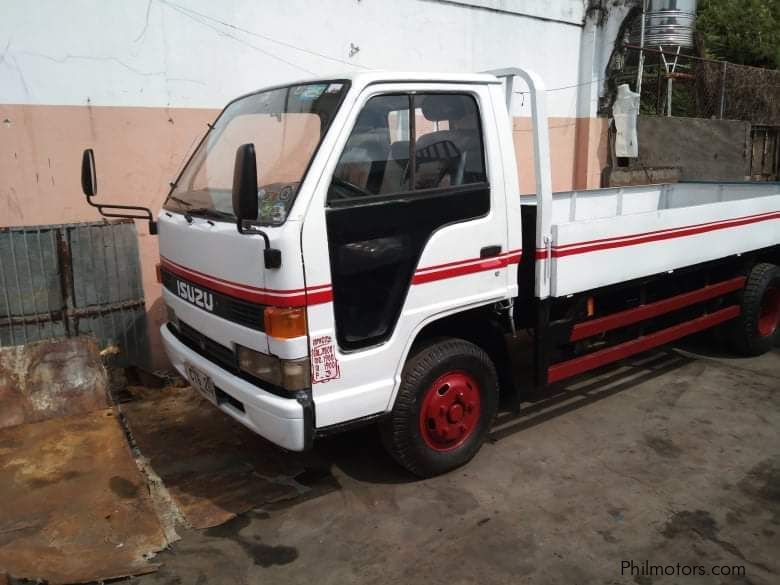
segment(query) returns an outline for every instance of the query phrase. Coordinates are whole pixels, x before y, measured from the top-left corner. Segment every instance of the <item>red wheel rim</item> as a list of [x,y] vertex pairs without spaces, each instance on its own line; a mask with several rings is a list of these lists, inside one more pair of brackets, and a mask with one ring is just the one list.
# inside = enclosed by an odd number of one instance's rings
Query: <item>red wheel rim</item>
[[760,314],[758,322],[758,331],[761,336],[766,337],[773,335],[777,329],[780,322],[780,289],[773,287],[769,287],[766,291],[762,300]]
[[438,451],[447,451],[455,449],[464,443],[477,427],[480,416],[480,393],[479,386],[474,377],[462,371],[453,371],[445,374],[436,379],[425,392],[420,410],[419,424],[421,435],[427,446]]

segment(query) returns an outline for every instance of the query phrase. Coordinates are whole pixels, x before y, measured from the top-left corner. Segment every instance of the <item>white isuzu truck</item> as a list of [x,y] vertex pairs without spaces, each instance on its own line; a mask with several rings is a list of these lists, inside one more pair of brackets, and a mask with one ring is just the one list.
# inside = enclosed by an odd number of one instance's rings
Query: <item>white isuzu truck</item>
[[[466,463],[483,444],[497,410],[499,393],[537,389],[704,329],[722,325],[736,351],[753,356],[769,350],[780,337],[780,184],[766,183],[684,183],[552,193],[544,84],[537,75],[518,68],[482,74],[362,73],[271,88],[235,99],[218,117],[173,185],[157,221],[141,210],[160,239],[160,277],[170,317],[161,332],[171,363],[215,406],[265,438],[291,451],[307,450],[318,436],[376,420],[387,448],[398,462],[421,477],[441,473]],[[536,196],[520,196],[510,114],[513,85],[518,77],[529,86],[534,126]],[[521,329],[531,332],[532,376],[516,385],[510,372],[518,356],[507,341]],[[138,212],[93,202],[96,181],[92,151],[85,151],[81,180],[89,200],[106,214],[138,216]]]

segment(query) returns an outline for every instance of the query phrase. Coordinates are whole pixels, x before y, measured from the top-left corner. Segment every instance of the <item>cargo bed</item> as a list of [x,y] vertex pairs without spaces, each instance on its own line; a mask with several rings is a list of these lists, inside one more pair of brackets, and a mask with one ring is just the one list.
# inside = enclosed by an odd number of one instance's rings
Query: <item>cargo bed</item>
[[[549,262],[550,296],[560,297],[609,285],[780,244],[780,183],[700,183],[668,184],[553,193],[550,227],[551,245],[536,250],[536,261]],[[535,205],[535,197],[522,197],[522,205]]]

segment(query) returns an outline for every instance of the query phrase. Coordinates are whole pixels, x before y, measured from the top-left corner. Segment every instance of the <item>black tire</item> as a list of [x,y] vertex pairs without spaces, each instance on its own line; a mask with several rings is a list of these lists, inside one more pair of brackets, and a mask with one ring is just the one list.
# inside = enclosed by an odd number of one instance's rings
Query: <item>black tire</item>
[[[403,371],[401,385],[392,411],[379,425],[384,446],[397,462],[417,476],[430,477],[444,473],[467,463],[478,451],[486,438],[498,407],[498,387],[495,367],[487,353],[474,344],[461,339],[448,338],[433,341],[421,347],[408,359]],[[444,435],[453,434],[452,446],[444,448],[449,438],[435,437],[440,443],[437,449],[431,442],[436,422],[427,429],[420,428],[425,418],[421,418],[422,408],[430,408],[431,400],[464,400],[464,394],[456,390],[459,386],[445,383],[435,390],[433,384],[451,380],[468,385],[463,387],[472,398],[478,394],[478,399],[463,405],[459,412],[468,426],[448,418],[453,428],[444,425]],[[453,403],[446,416],[450,417],[458,405]],[[458,396],[450,397],[448,392],[455,392]],[[433,397],[433,390],[442,398]]]
[[761,322],[762,312],[765,308],[770,296],[775,294],[780,288],[780,268],[771,263],[760,263],[753,267],[748,277],[741,299],[741,315],[732,322],[729,333],[730,344],[735,351],[741,355],[748,356],[758,356],[771,350],[774,344],[780,341],[780,327],[775,327],[773,331],[767,330],[764,325],[762,332]]

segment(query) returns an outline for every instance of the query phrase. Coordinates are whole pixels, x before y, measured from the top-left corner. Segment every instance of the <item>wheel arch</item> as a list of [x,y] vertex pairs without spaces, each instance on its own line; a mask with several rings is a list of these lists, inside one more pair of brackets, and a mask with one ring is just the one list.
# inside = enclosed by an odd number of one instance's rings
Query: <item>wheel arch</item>
[[780,267],[780,245],[776,245],[764,250],[754,256],[753,260],[753,264],[764,263],[770,263]]
[[492,303],[442,315],[437,315],[420,324],[415,333],[411,336],[397,370],[395,387],[386,410],[391,410],[395,402],[404,366],[412,355],[426,344],[436,339],[449,338],[461,339],[470,342],[484,350],[492,360],[498,374],[499,392],[504,393],[515,389],[511,373],[511,364],[509,351],[505,339],[509,322],[509,318],[505,311],[496,311]]

